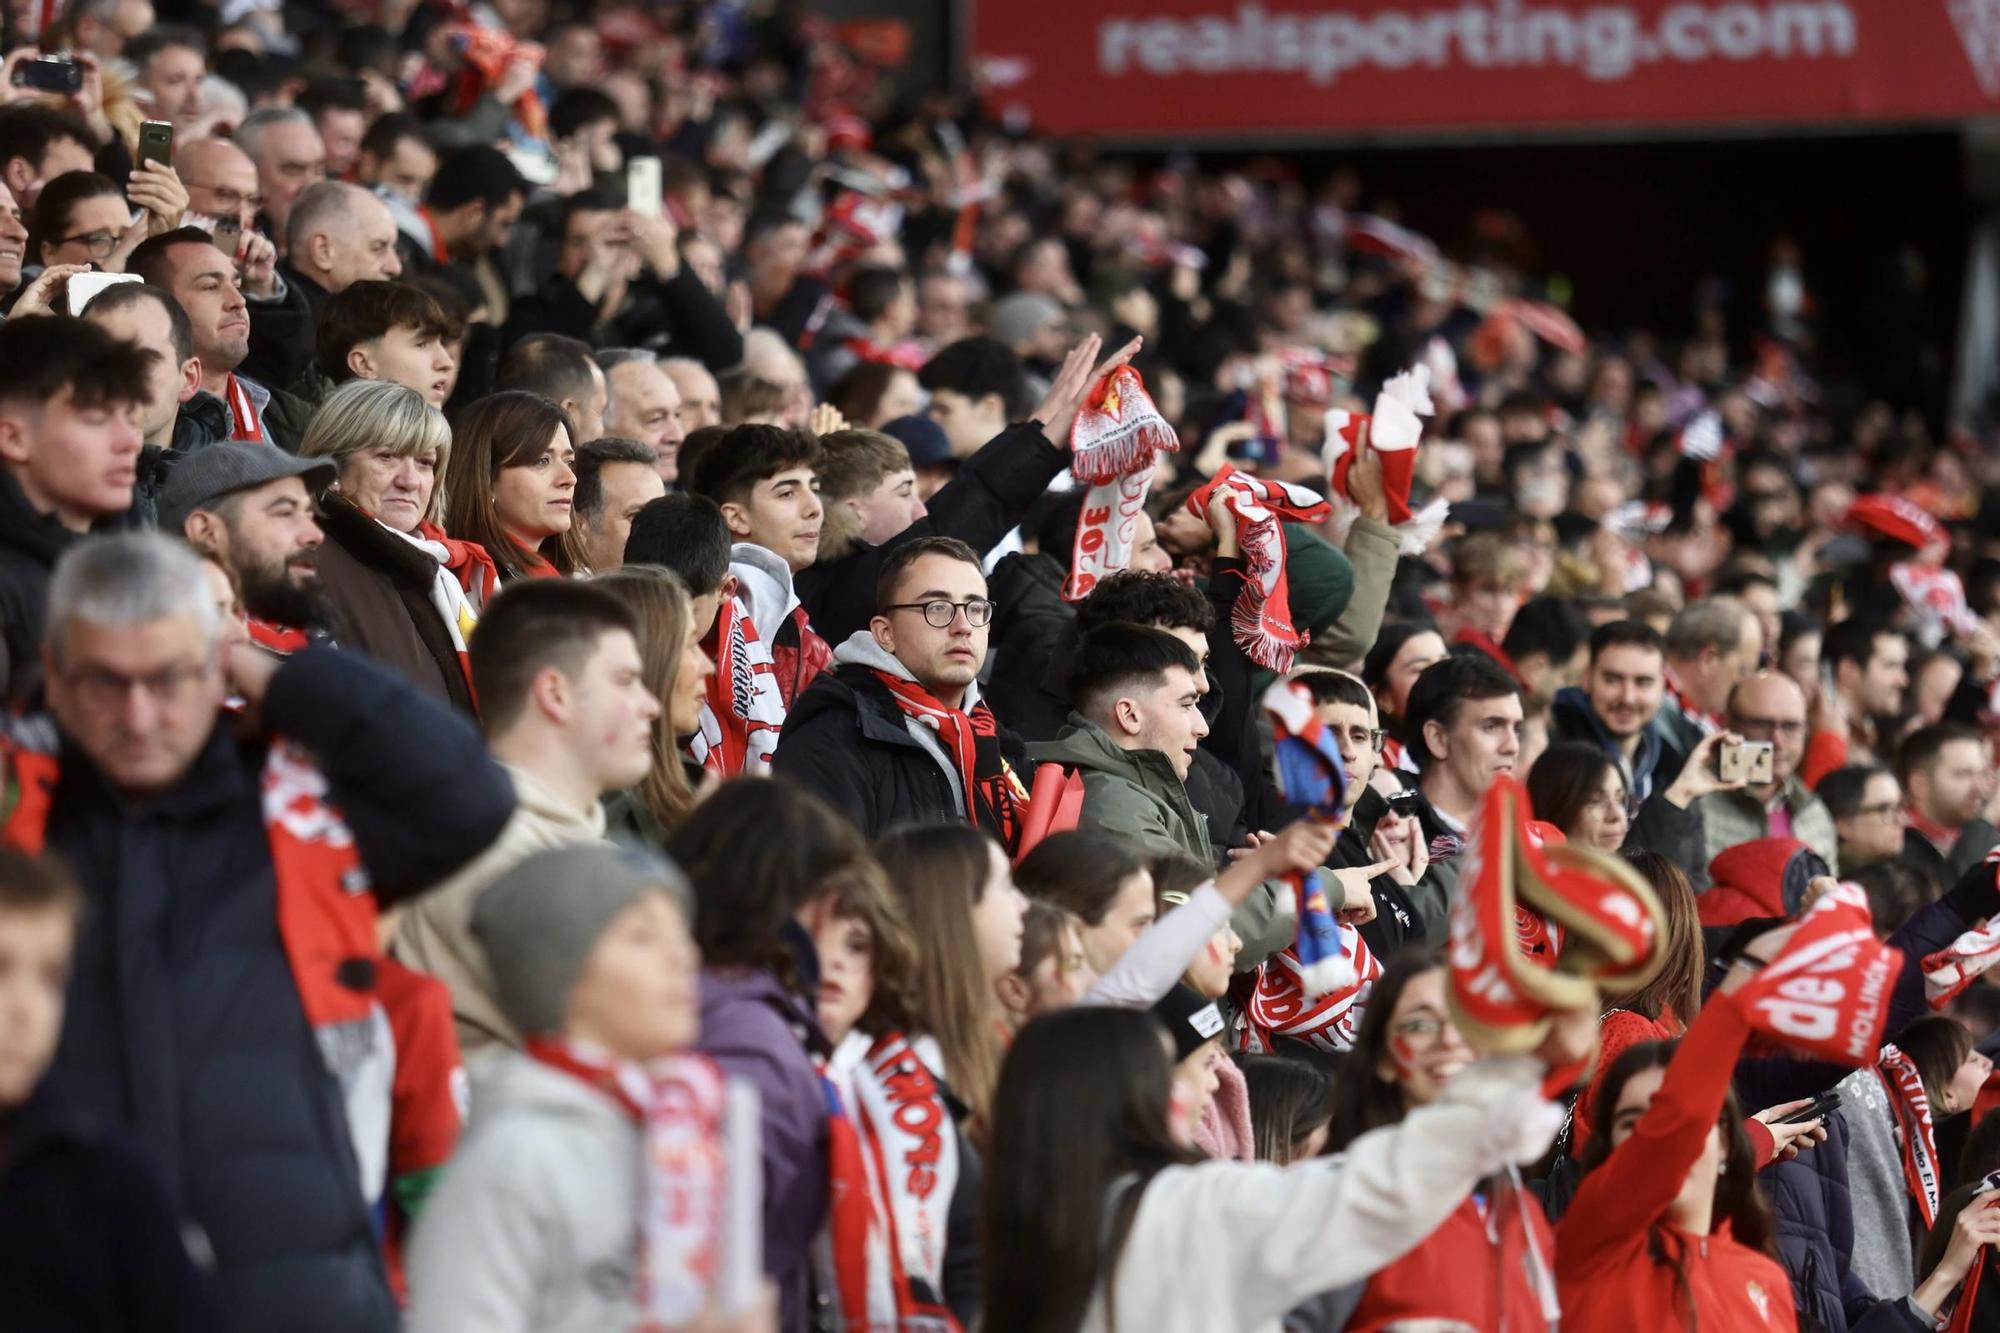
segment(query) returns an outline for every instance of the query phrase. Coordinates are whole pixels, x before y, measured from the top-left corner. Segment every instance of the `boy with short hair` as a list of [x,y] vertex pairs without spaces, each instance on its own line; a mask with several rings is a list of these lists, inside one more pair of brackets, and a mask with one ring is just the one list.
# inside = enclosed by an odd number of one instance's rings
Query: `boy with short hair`
[[0,846],[0,1327],[37,1329],[209,1329],[222,1325],[204,1282],[191,1264],[166,1195],[150,1170],[110,1132],[71,1111],[58,1089],[43,1081],[61,1036],[67,980],[83,894],[66,869],[53,857],[34,858]]
[[336,387],[355,378],[396,381],[421,394],[430,406],[440,409],[457,383],[457,365],[449,346],[461,334],[436,300],[420,288],[401,282],[358,280],[327,299],[319,320],[313,364],[289,388],[275,396],[265,418],[279,446],[295,452],[315,412]]

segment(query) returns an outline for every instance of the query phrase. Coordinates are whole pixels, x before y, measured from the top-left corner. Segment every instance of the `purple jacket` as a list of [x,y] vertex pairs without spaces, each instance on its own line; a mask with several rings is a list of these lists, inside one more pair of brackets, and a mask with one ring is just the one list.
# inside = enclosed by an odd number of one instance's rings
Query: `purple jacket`
[[701,980],[701,1051],[717,1060],[728,1073],[754,1083],[761,1097],[765,1213],[764,1266],[780,1291],[782,1333],[805,1333],[811,1312],[811,1246],[824,1221],[827,1203],[828,1108],[823,1086],[799,1032],[806,1031],[811,1041],[823,1042],[809,1009],[769,972],[732,967],[704,969]]

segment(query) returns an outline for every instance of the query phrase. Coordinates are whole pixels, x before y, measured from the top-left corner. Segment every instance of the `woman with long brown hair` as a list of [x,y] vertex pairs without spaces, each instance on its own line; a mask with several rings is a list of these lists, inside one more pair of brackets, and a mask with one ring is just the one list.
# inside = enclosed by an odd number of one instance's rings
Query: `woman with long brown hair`
[[699,712],[714,666],[700,645],[705,629],[695,624],[691,598],[678,575],[660,567],[633,564],[592,579],[632,609],[639,623],[638,645],[646,683],[662,704],[653,726],[653,765],[640,785],[606,799],[608,826],[660,847],[696,802],[700,770],[684,757],[682,739],[699,728]]
[[574,487],[575,428],[561,407],[538,394],[504,390],[474,402],[456,417],[445,485],[446,527],[452,536],[482,545],[497,565],[502,583],[529,577],[554,577],[564,572],[560,538],[571,526]]

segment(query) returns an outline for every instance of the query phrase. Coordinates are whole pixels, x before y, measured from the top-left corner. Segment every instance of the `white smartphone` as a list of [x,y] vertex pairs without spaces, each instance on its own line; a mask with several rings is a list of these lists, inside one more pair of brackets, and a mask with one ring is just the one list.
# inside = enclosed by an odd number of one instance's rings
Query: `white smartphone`
[[71,316],[80,316],[90,303],[109,288],[120,284],[138,282],[142,280],[138,274],[88,272],[71,275],[65,283],[65,292]]
[[627,165],[627,206],[634,213],[647,217],[659,217],[662,211],[662,165],[659,157],[639,156],[631,159]]

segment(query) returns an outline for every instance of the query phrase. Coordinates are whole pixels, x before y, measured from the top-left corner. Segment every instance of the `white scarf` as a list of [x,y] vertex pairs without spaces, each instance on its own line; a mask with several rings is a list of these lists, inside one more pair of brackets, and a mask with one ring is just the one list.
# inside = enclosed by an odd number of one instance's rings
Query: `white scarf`
[[442,544],[381,524],[384,529],[431,557],[437,563],[427,597],[448,630],[455,650],[462,655],[468,652],[467,640],[479,616],[455,574],[448,568],[449,554]]

